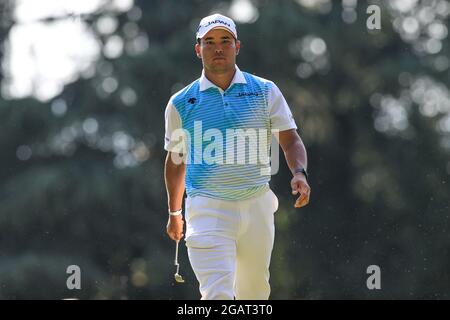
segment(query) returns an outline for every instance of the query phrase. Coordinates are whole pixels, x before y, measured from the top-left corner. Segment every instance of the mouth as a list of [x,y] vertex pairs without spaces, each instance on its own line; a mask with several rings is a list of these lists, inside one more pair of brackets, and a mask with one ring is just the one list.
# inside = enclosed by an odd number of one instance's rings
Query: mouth
[[212,59],[214,60],[213,61],[221,60],[225,60],[225,58],[223,57],[216,57]]

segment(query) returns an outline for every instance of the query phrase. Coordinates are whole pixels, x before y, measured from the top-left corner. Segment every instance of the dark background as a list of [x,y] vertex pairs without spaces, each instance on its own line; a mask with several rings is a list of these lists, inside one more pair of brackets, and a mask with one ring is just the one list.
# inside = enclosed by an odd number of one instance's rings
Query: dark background
[[[181,273],[187,281],[181,285],[174,283],[174,244],[165,233],[167,210],[163,171],[164,109],[171,95],[200,76],[202,66],[193,51],[195,30],[201,18],[215,12],[240,14],[236,7],[251,3],[253,10],[249,19],[236,19],[242,47],[238,60],[240,69],[273,80],[281,89],[291,108],[308,152],[311,193],[310,205],[294,210],[289,182],[291,177],[283,158],[279,174],[272,177],[271,186],[281,201],[276,217],[276,237],[271,266],[272,299],[450,299],[449,175],[450,171],[449,15],[450,1],[358,1],[356,7],[353,1],[202,1],[135,1],[133,8],[123,11],[111,10],[107,4],[79,18],[69,15],[50,16],[34,22],[56,28],[61,20],[80,19],[103,47],[113,35],[122,39],[127,49],[120,55],[101,54],[93,61],[91,73],[65,82],[62,92],[42,100],[34,91],[17,98],[7,89],[12,77],[8,61],[17,51],[9,51],[12,32],[21,25],[14,15],[15,1],[1,0],[0,50],[2,95],[0,99],[0,298],[5,299],[199,299],[198,284],[190,267],[184,244],[180,250]],[[368,30],[366,9],[371,2],[381,7],[381,30]],[[73,264],[81,267],[81,290],[68,290],[66,268]],[[381,290],[369,290],[366,285],[368,265],[378,265],[381,269]],[[108,34],[100,33],[96,24],[105,14],[115,19],[118,28]]]

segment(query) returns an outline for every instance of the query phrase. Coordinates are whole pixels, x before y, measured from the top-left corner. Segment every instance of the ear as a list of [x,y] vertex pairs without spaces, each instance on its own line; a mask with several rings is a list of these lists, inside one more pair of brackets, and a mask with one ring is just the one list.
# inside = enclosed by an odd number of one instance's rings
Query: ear
[[202,58],[200,48],[200,46],[197,42],[195,45],[195,51],[198,58],[200,59]]
[[241,47],[241,42],[238,40],[236,40],[236,55],[238,55]]

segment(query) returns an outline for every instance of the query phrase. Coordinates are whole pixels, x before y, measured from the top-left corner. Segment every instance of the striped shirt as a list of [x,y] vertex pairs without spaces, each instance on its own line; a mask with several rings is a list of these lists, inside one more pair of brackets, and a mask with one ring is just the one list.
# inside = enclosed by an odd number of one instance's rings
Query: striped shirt
[[165,111],[165,151],[187,154],[186,179],[186,192],[191,198],[198,195],[223,200],[242,200],[257,196],[267,190],[270,177],[270,167],[269,156],[272,130],[282,131],[297,128],[291,112],[281,92],[273,82],[241,71],[236,65],[236,71],[230,86],[224,91],[208,80],[203,71],[201,77],[171,97]]

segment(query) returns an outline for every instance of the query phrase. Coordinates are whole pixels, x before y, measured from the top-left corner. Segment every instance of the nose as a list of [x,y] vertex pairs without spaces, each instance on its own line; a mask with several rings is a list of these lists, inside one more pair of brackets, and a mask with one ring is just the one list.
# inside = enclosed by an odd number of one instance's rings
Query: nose
[[216,46],[215,51],[216,54],[223,53],[223,50],[221,46]]

